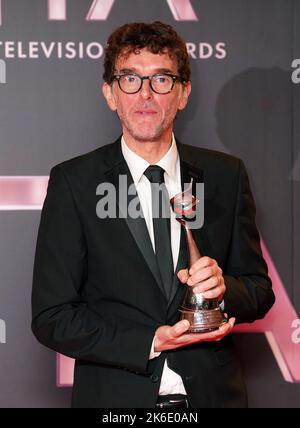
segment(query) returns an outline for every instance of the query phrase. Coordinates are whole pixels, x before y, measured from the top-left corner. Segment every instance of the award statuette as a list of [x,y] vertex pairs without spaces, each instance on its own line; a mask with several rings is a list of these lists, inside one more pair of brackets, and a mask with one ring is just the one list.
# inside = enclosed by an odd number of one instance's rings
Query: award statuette
[[[195,294],[193,291],[193,287],[188,286],[180,309],[181,315],[181,320],[186,319],[190,322],[190,328],[188,332],[192,333],[205,332],[216,330],[227,321],[220,307],[217,299],[205,299],[202,294]],[[200,201],[192,195],[192,181],[190,186],[183,192],[174,196],[170,201],[173,210],[178,220],[185,230],[188,250],[189,264],[189,269],[201,256],[200,252],[194,240],[191,229],[189,225],[194,217],[196,212],[196,206]]]

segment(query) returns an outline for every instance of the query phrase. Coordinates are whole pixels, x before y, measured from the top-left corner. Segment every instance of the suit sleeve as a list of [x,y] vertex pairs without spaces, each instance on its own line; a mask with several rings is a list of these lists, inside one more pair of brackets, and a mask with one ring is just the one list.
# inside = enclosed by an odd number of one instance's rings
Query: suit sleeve
[[61,166],[56,166],[51,171],[46,198],[43,207],[38,235],[33,277],[32,302],[32,330],[37,339],[46,346],[58,352],[73,358],[110,365],[139,373],[146,373],[148,360],[155,329],[116,316],[108,317],[101,317],[90,309],[84,300],[82,292],[87,275],[87,248],[82,222],[66,176]]
[[248,176],[244,164],[240,161],[235,213],[229,254],[224,272],[224,276],[226,287],[226,292],[224,297],[225,307],[225,311],[228,315],[236,317],[236,323],[252,322],[258,319],[262,319],[272,306],[274,304],[275,298],[272,288],[272,284],[268,274],[267,266],[261,251],[259,234],[256,226],[255,219],[256,208],[251,191]]

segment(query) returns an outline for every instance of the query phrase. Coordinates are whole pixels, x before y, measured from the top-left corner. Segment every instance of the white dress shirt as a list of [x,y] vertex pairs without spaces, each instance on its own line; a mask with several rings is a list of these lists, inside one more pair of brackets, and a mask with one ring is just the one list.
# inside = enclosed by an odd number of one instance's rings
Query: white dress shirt
[[[155,244],[152,217],[151,188],[151,184],[144,174],[144,171],[148,168],[150,164],[131,150],[127,145],[123,137],[121,143],[122,152],[131,173],[138,195],[154,251],[155,251]],[[174,135],[172,135],[172,143],[170,148],[166,154],[156,164],[165,170],[164,177],[167,190],[170,198],[181,192],[181,186],[180,163]],[[186,393],[181,377],[169,368],[167,364],[167,359],[165,362],[159,391],[159,395],[176,394],[182,394],[186,395]],[[170,208],[171,251],[172,249],[174,272],[176,267],[179,253],[180,242],[181,226],[175,218],[174,212]],[[160,353],[153,352],[154,346],[154,339],[149,359],[157,357]]]

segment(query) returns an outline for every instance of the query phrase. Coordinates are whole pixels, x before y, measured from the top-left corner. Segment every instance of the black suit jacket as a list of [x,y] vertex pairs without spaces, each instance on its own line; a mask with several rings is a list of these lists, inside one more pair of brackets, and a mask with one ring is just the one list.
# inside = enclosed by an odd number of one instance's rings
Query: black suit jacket
[[[163,353],[149,362],[149,352],[157,326],[175,323],[179,317],[178,311],[185,289],[175,275],[171,301],[166,300],[160,280],[153,250],[144,219],[116,218],[98,218],[95,208],[101,197],[96,194],[97,185],[105,182],[113,184],[118,191],[119,175],[127,175],[129,186],[133,181],[122,153],[120,139],[114,143],[55,166],[51,171],[47,194],[41,216],[34,269],[32,304],[33,313],[32,330],[39,341],[49,348],[76,359],[72,406],[80,407],[154,407],[157,398],[164,361],[167,357],[169,366],[181,376],[193,407],[245,407],[247,402],[246,394],[238,363],[233,349],[231,334],[219,342],[203,343]],[[193,233],[202,254],[216,259],[223,271],[227,288],[224,300],[226,313],[237,318],[237,323],[250,322],[263,317],[273,304],[274,298],[266,265],[262,257],[255,221],[255,208],[244,166],[239,159],[218,152],[178,144],[183,182],[190,182],[191,175],[196,181],[205,183],[205,226]],[[186,244],[182,237],[176,271],[187,266]],[[119,203],[117,210],[125,208]]]

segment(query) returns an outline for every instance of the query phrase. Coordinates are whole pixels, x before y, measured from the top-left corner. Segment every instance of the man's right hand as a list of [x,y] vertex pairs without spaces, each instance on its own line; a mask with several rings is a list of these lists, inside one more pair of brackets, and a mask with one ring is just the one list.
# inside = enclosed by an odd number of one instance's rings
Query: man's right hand
[[178,322],[172,326],[165,325],[158,328],[155,333],[154,350],[156,352],[160,352],[186,346],[191,345],[202,342],[213,341],[218,341],[231,332],[234,326],[235,318],[230,318],[227,323],[219,327],[219,329],[211,332],[203,333],[187,333],[190,326],[190,323],[186,320],[182,320]]

